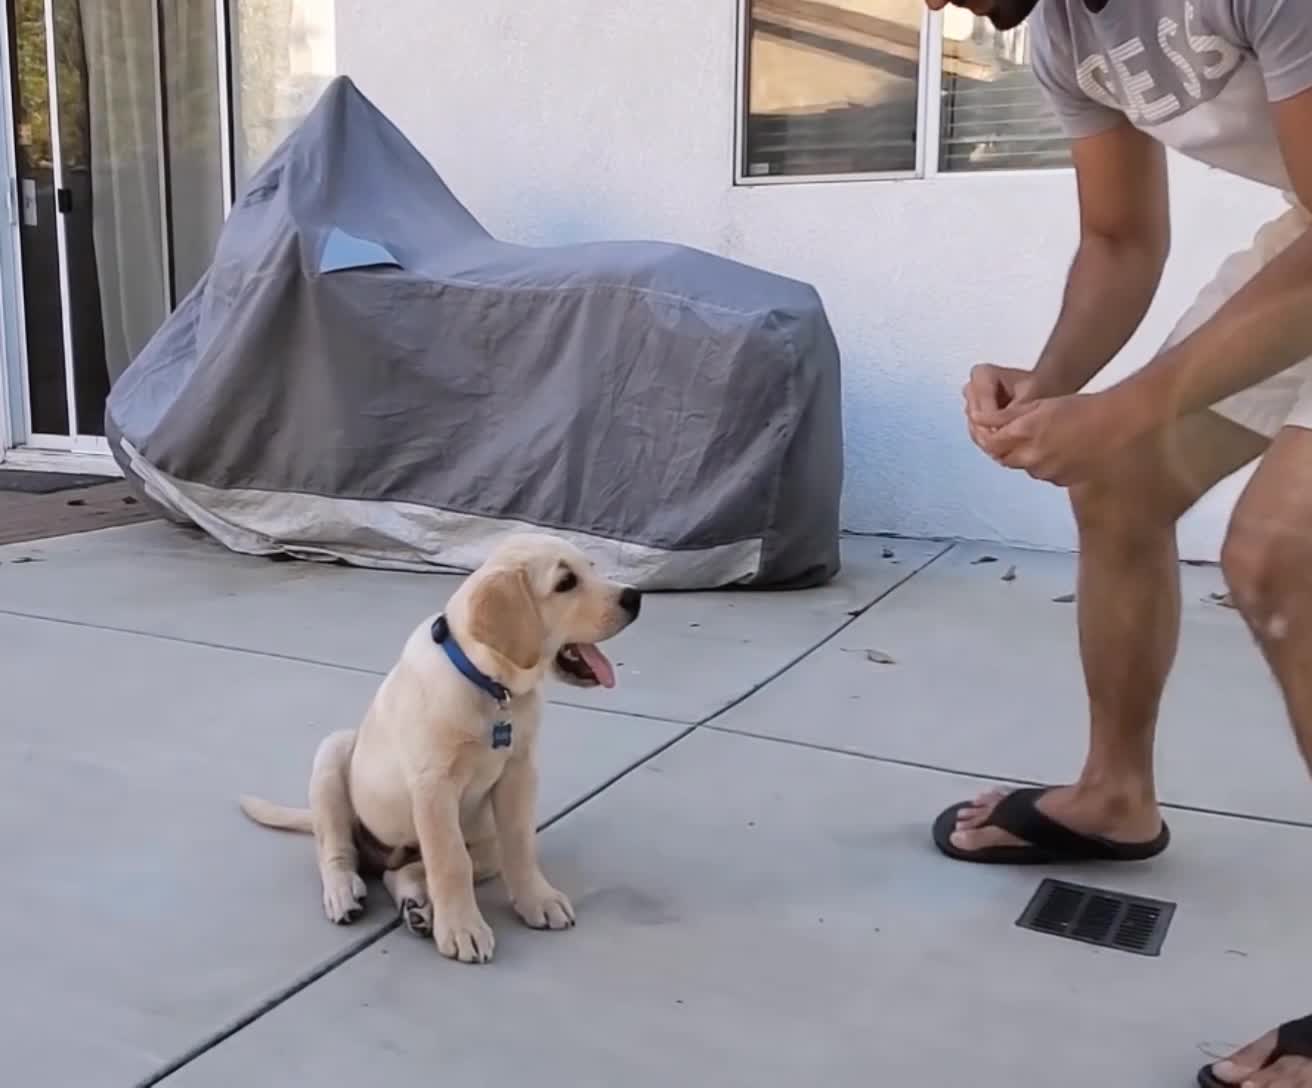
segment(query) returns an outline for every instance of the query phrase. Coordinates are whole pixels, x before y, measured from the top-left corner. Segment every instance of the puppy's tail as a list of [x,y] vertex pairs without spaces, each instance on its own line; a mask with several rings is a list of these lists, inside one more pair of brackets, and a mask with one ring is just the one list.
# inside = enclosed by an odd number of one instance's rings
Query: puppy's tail
[[299,808],[280,805],[254,796],[241,796],[239,800],[239,805],[243,813],[251,820],[266,827],[302,833],[313,833],[313,821],[311,811],[307,808]]

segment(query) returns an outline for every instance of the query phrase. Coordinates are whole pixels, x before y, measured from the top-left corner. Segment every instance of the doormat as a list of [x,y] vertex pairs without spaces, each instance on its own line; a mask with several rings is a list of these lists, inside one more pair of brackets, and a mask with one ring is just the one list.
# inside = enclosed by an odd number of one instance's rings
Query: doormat
[[[35,493],[0,490],[0,545],[20,543],[129,524],[154,519],[158,513],[131,492],[130,485],[121,479],[84,486],[74,492]],[[6,563],[8,557],[0,556],[0,564]],[[0,470],[0,477],[8,474]]]
[[63,491],[80,489],[110,482],[115,478],[105,476],[4,469],[0,466],[0,491],[17,492],[29,494],[50,494]]
[[1019,927],[1039,932],[1145,956],[1159,956],[1177,904],[1045,878],[1017,923]]

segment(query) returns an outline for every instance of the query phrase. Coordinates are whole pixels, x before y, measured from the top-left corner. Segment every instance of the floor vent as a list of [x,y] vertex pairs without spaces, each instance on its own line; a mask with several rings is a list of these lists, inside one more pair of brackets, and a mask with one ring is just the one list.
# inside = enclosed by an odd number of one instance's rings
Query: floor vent
[[1045,878],[1016,924],[1022,928],[1145,956],[1159,955],[1176,908],[1174,903],[1138,897]]

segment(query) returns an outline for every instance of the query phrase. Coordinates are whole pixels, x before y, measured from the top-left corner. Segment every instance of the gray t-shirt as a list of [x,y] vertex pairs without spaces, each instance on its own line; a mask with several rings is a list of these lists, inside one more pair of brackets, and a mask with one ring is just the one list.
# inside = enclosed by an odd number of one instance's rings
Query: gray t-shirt
[[1034,70],[1070,135],[1077,138],[1104,131],[1125,118],[1160,142],[1204,163],[1287,191],[1291,187],[1267,105],[1312,88],[1312,0],[1110,0],[1099,14],[1089,13],[1082,0],[1042,0],[1030,24]]

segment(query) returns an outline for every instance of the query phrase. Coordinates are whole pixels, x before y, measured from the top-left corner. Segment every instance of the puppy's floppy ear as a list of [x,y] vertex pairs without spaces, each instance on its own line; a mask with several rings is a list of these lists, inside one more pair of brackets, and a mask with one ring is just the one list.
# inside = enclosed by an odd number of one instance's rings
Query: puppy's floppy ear
[[478,642],[505,658],[519,669],[530,670],[538,665],[546,632],[524,571],[497,570],[490,572],[478,580],[471,593],[468,622],[471,636]]

